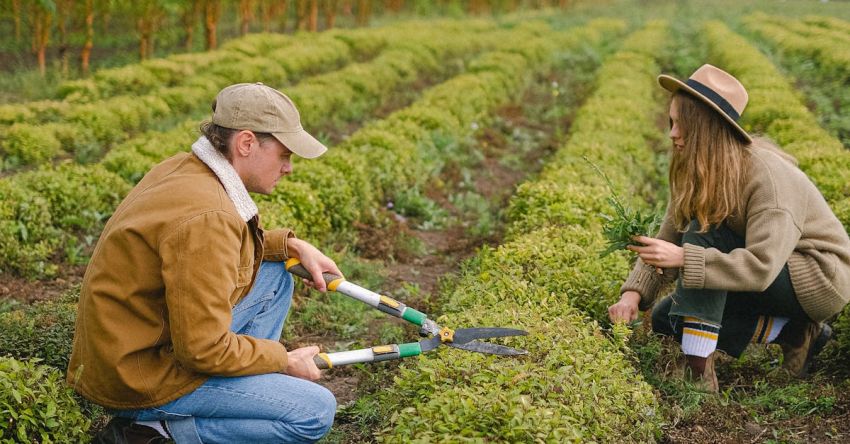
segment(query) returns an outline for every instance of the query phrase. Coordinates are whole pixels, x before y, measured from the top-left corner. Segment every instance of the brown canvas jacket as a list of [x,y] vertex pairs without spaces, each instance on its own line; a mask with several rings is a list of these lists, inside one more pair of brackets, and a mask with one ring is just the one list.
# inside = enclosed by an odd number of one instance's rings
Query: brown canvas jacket
[[122,202],[105,227],[86,272],[81,290],[73,349],[67,377],[69,383],[86,398],[107,407],[121,409],[144,408],[162,405],[193,391],[210,376],[239,376],[283,371],[287,365],[286,350],[280,342],[236,334],[230,331],[232,308],[250,291],[261,260],[287,260],[286,243],[292,232],[287,229],[264,232],[260,229],[255,205],[239,180],[242,193],[228,193],[221,178],[195,154],[184,153],[175,156],[154,167]]

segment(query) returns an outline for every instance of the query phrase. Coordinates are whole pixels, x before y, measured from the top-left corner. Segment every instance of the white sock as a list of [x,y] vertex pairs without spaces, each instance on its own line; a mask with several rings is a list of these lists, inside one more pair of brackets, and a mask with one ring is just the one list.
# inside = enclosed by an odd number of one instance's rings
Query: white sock
[[720,327],[712,324],[706,323],[696,318],[690,317],[685,317],[683,323],[682,348],[684,354],[692,356],[707,357],[716,350],[718,335]]
[[135,423],[144,426],[152,428],[158,431],[162,436],[168,438],[172,438],[164,426],[164,421],[135,421]]
[[772,342],[778,337],[783,327],[787,324],[789,320],[788,318],[781,317],[763,316],[765,315],[759,317],[751,343],[760,343],[764,344]]
[[788,323],[789,319],[781,317],[771,317],[772,322],[767,340],[768,343],[773,342],[777,338],[784,326]]

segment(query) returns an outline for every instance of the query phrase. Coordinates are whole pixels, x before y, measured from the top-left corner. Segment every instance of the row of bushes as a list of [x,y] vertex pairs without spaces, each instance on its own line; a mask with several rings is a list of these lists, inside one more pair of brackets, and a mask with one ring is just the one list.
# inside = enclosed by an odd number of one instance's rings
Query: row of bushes
[[[850,231],[850,152],[843,148],[840,142],[819,127],[815,118],[808,110],[789,82],[783,77],[769,60],[743,38],[735,34],[720,22],[710,22],[704,27],[710,44],[710,57],[738,78],[747,88],[751,99],[743,118],[743,124],[748,130],[764,133],[776,141],[788,152],[796,157],[801,168],[818,187],[846,229]],[[840,315],[835,328],[842,353],[850,354],[850,307]]]
[[[44,166],[32,172],[21,173],[0,180],[0,267],[29,277],[50,276],[56,269],[55,262],[68,257],[73,258],[94,240],[105,220],[134,183],[155,164],[172,155],[186,150],[197,137],[197,120],[190,120],[167,132],[150,132],[117,146],[99,164]],[[340,71],[309,79],[287,90],[296,100],[305,99],[309,102],[306,106],[299,101],[299,107],[304,110],[308,125],[317,125],[337,119],[348,121],[358,118],[405,87],[426,75],[433,77],[445,76],[455,71],[453,64],[446,61],[470,56],[487,47],[510,38],[515,34],[508,30],[488,33],[446,34],[444,29],[436,27],[432,30],[407,32],[411,39],[370,62],[354,64]],[[292,192],[298,196],[299,185],[293,185]],[[308,219],[302,222],[309,227],[313,221]],[[360,113],[352,113],[345,108],[356,109]],[[405,50],[415,55],[404,55]]]
[[[532,72],[544,69],[551,54],[561,45],[576,46],[582,42],[597,43],[606,35],[612,34],[624,28],[621,23],[600,21],[582,31],[571,34],[569,41],[541,27],[532,25],[503,36],[500,51],[487,53],[470,63],[471,73],[459,76],[430,90],[415,104],[394,114],[384,121],[358,131],[350,140],[319,160],[299,165],[295,174],[302,182],[291,181],[281,185],[279,193],[259,201],[262,214],[278,218],[282,214],[289,214],[281,221],[289,225],[295,217],[307,219],[330,216],[321,203],[328,195],[348,193],[351,182],[366,188],[365,192],[352,195],[339,210],[352,206],[358,208],[382,205],[376,197],[393,189],[410,186],[422,179],[416,175],[397,173],[418,168],[419,164],[434,163],[439,154],[441,140],[461,139],[474,132],[473,122],[483,122],[497,106],[515,98],[525,85]],[[39,358],[59,369],[65,369],[73,330],[75,292],[60,300],[31,306],[15,312],[0,314],[0,349],[22,358]],[[387,162],[376,163],[369,158],[369,151],[379,151],[375,156],[410,165],[392,172],[396,181],[391,189],[383,189],[370,179],[380,174],[387,167]],[[302,177],[307,165],[321,166],[325,172],[315,176],[327,182],[317,183]],[[64,409],[71,427],[79,411],[71,404]],[[400,143],[398,146],[376,145],[382,137],[398,137],[384,142]],[[322,235],[330,234],[330,221],[318,225],[326,228]],[[58,384],[49,383],[43,387],[44,392],[54,390]],[[300,195],[314,198],[312,202],[298,201]],[[441,106],[439,114],[430,111],[438,102]],[[39,404],[31,408],[38,412],[47,407]],[[28,430],[49,430],[36,424]],[[61,427],[50,432],[60,434],[64,432]],[[24,376],[12,375],[13,381]],[[393,153],[397,149],[405,150],[399,154]]]
[[300,62],[297,68],[315,72],[336,68],[352,61],[351,50],[345,42],[329,36],[321,36],[306,44],[284,48],[265,57],[231,54],[228,63],[215,66],[189,78],[184,85],[159,88],[143,95],[121,95],[80,104],[64,101],[51,102],[50,112],[35,116],[23,116],[30,111],[28,105],[6,105],[0,109],[0,114],[17,120],[0,133],[0,150],[5,158],[3,168],[8,169],[21,165],[41,164],[66,153],[76,157],[78,161],[88,161],[107,151],[112,144],[126,139],[135,133],[160,125],[167,125],[169,120],[208,110],[211,97],[222,87],[232,83],[251,81],[262,81],[271,85],[284,85],[294,72],[286,66],[292,57]]
[[[376,58],[368,62],[351,64],[340,70],[311,77],[284,91],[299,107],[303,125],[307,128],[328,127],[338,123],[362,120],[370,112],[389,100],[404,88],[408,88],[419,81],[441,79],[461,69],[467,60],[480,51],[493,46],[510,35],[508,30],[486,32],[448,33],[439,29],[410,31],[405,41],[392,43]],[[116,146],[101,161],[107,168],[132,182],[137,182],[150,167],[167,157],[185,149],[193,142],[197,134],[198,119],[189,119],[170,131],[147,133]]]
[[[352,232],[352,221],[361,220],[368,212],[407,187],[420,185],[440,170],[453,141],[469,134],[473,126],[482,126],[493,107],[509,100],[520,91],[529,73],[529,64],[546,64],[558,40],[551,37],[552,31],[536,36],[544,28],[535,27],[515,31],[510,37],[503,39],[497,51],[486,53],[469,64],[467,73],[428,90],[420,99],[410,106],[394,113],[386,119],[364,127],[330,152],[319,162],[304,162],[296,164],[296,173],[271,196],[260,198],[260,209],[265,207],[266,221],[271,225],[283,224],[294,219],[304,226],[294,227],[309,237],[320,238],[327,226],[337,236]],[[616,26],[606,22],[600,22],[590,30],[598,34],[609,31]]]
[[[276,49],[269,49],[280,37],[271,34],[237,42],[242,44],[226,52],[227,63],[215,64],[188,78],[181,85],[161,87],[143,95],[126,94],[80,104],[67,101],[39,102],[31,105],[0,105],[0,122],[11,119],[16,122],[0,131],[0,151],[5,157],[2,167],[8,169],[24,164],[41,164],[65,153],[72,155],[82,162],[90,161],[108,150],[110,146],[146,129],[166,127],[184,116],[208,112],[210,100],[219,89],[231,83],[261,81],[274,86],[281,86],[295,81],[305,76],[334,69],[354,61],[358,55],[373,57],[392,41],[398,41],[416,31],[440,31],[449,34],[457,30],[457,22],[437,23],[427,28],[414,26],[410,28],[398,26],[376,30],[326,33]],[[44,111],[41,115],[30,115],[32,106]],[[483,26],[472,26],[470,32],[483,30]]]
[[835,31],[814,25],[810,25],[795,19],[777,16],[772,16],[762,13],[756,13],[745,17],[743,21],[746,27],[773,42],[779,47],[780,51],[802,56],[817,63],[820,73],[826,77],[845,80],[850,76],[850,51],[847,51],[847,46],[850,41],[846,38],[838,38],[837,35],[843,35],[845,31]]
[[[796,30],[825,32],[823,27],[789,19],[769,17],[769,22],[761,23],[757,21],[759,17],[754,15],[747,22],[749,29],[757,35],[757,40],[765,41],[773,51],[787,73],[796,78],[796,85],[800,87],[806,96],[808,102],[814,106],[818,119],[822,126],[836,136],[846,148],[850,148],[850,119],[845,111],[850,105],[850,85],[847,81],[850,70],[850,58],[842,51],[843,62],[833,57],[835,49],[850,44],[850,35],[845,31],[834,30],[826,35],[808,37],[803,31],[798,34],[791,31]],[[830,50],[822,51],[824,45],[829,46]],[[844,35],[843,40],[836,35]],[[832,23],[835,19],[826,18]],[[848,27],[850,23],[844,22]]]
[[850,22],[833,17],[825,16],[818,16],[812,15],[803,17],[804,23],[815,25],[825,29],[840,32],[844,39],[850,38]]
[[459,326],[509,326],[527,329],[529,336],[510,340],[509,344],[529,350],[528,358],[508,358],[461,352],[433,354],[403,369],[396,379],[393,393],[380,395],[389,420],[379,439],[385,442],[440,442],[448,436],[472,441],[493,439],[512,442],[647,442],[657,438],[661,421],[655,396],[622,352],[626,335],[622,326],[616,326],[617,339],[610,340],[601,334],[598,323],[587,319],[585,309],[598,318],[600,306],[612,302],[629,266],[624,252],[598,259],[605,244],[600,232],[602,206],[608,190],[582,157],[616,168],[617,184],[635,191],[654,177],[653,149],[662,136],[656,125],[662,97],[654,80],[660,69],[654,58],[666,52],[666,24],[656,22],[631,35],[618,53],[605,61],[597,76],[597,90],[579,111],[571,129],[569,142],[554,155],[539,179],[521,186],[510,205],[511,232],[509,242],[496,249],[484,249],[474,260],[463,267],[459,281],[442,297],[444,314],[437,322]]

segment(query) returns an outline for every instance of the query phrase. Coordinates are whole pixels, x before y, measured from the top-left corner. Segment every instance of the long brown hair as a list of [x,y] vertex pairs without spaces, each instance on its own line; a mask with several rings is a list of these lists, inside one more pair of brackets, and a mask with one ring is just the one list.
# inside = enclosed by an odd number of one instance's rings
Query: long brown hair
[[691,220],[697,220],[702,233],[712,225],[719,224],[729,217],[740,213],[740,196],[749,159],[748,145],[726,121],[715,110],[688,94],[680,91],[674,94],[679,129],[684,143],[683,149],[673,148],[670,158],[669,177],[673,223],[680,232],[686,230]]

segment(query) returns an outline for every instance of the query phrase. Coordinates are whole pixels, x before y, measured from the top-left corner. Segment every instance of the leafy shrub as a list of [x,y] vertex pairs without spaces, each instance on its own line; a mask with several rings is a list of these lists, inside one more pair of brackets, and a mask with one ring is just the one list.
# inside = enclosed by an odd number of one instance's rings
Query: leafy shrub
[[15,123],[4,132],[0,149],[4,154],[6,166],[13,166],[42,163],[57,155],[61,150],[61,142],[51,131],[40,126],[22,123]]
[[65,372],[71,354],[76,316],[76,305],[79,298],[79,287],[66,292],[60,299],[30,304],[6,313],[0,313],[0,350],[18,359],[38,358],[39,362]]
[[0,419],[0,441],[12,443],[77,443],[89,441],[88,430],[91,423],[81,411],[72,394],[71,389],[66,386],[62,373],[50,367],[38,364],[38,360],[20,361],[6,357],[0,357]]

